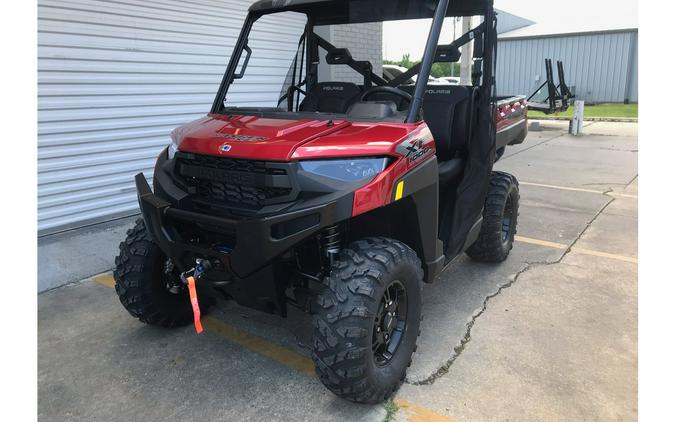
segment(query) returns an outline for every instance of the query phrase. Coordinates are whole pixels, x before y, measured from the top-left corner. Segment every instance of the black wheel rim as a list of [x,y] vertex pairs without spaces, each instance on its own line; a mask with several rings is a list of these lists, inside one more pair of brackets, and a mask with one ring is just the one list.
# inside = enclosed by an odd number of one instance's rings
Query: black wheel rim
[[504,210],[502,218],[502,242],[506,245],[509,241],[512,228],[513,210],[511,196],[507,196]]
[[372,340],[372,349],[375,362],[377,366],[384,366],[388,364],[394,356],[402,341],[405,332],[407,321],[407,297],[405,288],[400,281],[394,281],[387,287],[381,300],[379,306],[374,322]]

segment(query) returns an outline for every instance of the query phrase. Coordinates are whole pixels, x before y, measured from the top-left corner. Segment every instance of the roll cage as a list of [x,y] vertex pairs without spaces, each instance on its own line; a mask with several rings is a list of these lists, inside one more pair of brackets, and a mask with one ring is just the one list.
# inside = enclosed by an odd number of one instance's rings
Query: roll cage
[[[284,100],[288,100],[289,108],[318,81],[319,47],[329,52],[341,50],[314,32],[314,26],[390,21],[395,20],[432,18],[432,22],[421,61],[406,72],[389,82],[373,72],[371,62],[354,60],[348,57],[341,64],[347,65],[364,77],[364,87],[368,88],[373,85],[396,87],[414,75],[418,75],[416,84],[404,122],[411,123],[419,120],[421,106],[433,62],[457,62],[460,57],[459,47],[474,40],[474,54],[473,85],[479,88],[479,97],[485,100],[482,109],[486,111],[491,107],[491,101],[494,95],[494,72],[496,53],[496,20],[492,0],[456,0],[449,6],[450,0],[428,1],[410,0],[287,0],[282,2],[275,0],[260,0],[251,6],[210,112],[218,114],[226,111],[225,99],[230,85],[244,74],[251,52],[248,43],[248,37],[254,23],[264,15],[288,11],[302,13],[308,18],[305,30],[298,43],[306,52],[301,58],[300,70],[296,73],[298,56],[293,63],[294,67],[292,83],[279,99],[279,104]],[[482,15],[483,22],[451,43],[442,45],[438,44],[444,17]],[[240,72],[235,72],[245,51],[246,53]],[[248,114],[245,110],[237,109],[237,114]]]

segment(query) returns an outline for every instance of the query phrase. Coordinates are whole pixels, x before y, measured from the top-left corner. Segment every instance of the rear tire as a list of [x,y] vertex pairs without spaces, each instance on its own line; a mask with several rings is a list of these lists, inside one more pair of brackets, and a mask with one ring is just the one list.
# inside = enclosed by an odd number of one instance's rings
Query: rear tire
[[[190,324],[193,320],[192,310],[187,289],[174,289],[175,293],[170,291],[167,287],[167,283],[176,283],[179,276],[175,270],[167,275],[164,270],[167,256],[151,241],[142,219],[138,219],[133,228],[127,232],[127,238],[119,246],[120,251],[115,260],[116,267],[113,274],[116,283],[115,289],[123,306],[134,317],[147,324],[170,328]],[[203,294],[199,298],[200,309],[204,314],[208,307],[213,304],[213,300]]]
[[378,237],[355,241],[342,251],[325,281],[326,289],[318,298],[318,309],[314,317],[313,351],[312,356],[320,379],[325,386],[338,396],[351,401],[363,403],[379,403],[389,398],[399,387],[411,362],[420,330],[421,310],[421,294],[423,273],[419,259],[412,249],[399,241]]
[[505,260],[513,246],[514,237],[516,233],[519,202],[519,188],[517,179],[511,174],[494,171],[491,176],[489,190],[485,202],[483,213],[483,220],[478,240],[465,252],[474,260],[486,262],[500,262]]

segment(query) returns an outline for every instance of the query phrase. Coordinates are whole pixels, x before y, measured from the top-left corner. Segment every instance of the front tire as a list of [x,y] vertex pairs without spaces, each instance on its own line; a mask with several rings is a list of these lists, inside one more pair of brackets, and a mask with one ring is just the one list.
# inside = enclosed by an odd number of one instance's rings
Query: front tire
[[[167,260],[166,255],[151,241],[143,220],[139,218],[133,228],[127,232],[127,238],[119,246],[120,251],[115,260],[116,267],[113,273],[115,281],[115,289],[124,308],[134,317],[147,324],[170,328],[190,324],[193,320],[192,310],[187,289],[180,287],[179,276],[176,270],[166,272],[165,267]],[[199,298],[199,302],[202,313],[206,312],[209,306],[213,303],[212,299],[202,294]]]
[[466,252],[474,260],[486,262],[502,262],[507,258],[513,246],[514,237],[516,233],[519,203],[519,187],[517,179],[511,174],[496,171],[491,174],[490,184],[483,211],[483,220],[478,239],[474,243]]
[[325,282],[327,288],[318,298],[318,309],[314,317],[313,357],[318,375],[323,384],[335,394],[350,401],[365,403],[379,403],[389,398],[399,387],[411,362],[420,330],[422,277],[423,273],[419,258],[411,248],[399,241],[378,237],[355,241],[341,252]]

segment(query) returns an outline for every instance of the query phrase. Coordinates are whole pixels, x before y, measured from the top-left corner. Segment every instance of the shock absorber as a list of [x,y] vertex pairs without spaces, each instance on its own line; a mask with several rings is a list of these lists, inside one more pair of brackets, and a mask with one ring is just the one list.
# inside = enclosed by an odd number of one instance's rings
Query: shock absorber
[[341,247],[341,234],[339,225],[335,224],[337,225],[330,226],[323,230],[321,234],[321,242],[323,253],[329,260],[331,267]]

